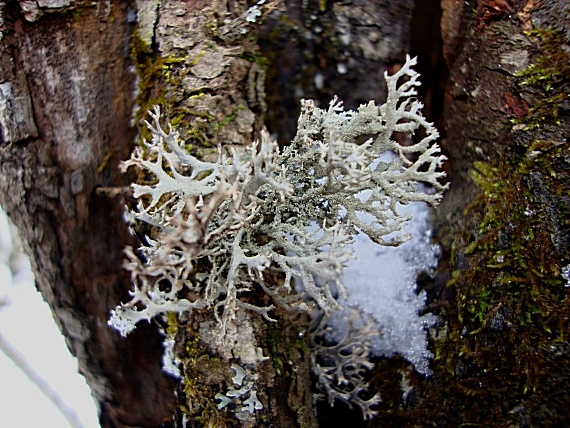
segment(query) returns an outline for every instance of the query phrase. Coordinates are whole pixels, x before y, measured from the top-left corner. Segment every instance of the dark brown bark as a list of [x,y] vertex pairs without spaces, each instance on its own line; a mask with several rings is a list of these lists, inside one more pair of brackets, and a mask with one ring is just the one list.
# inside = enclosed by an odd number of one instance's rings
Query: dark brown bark
[[285,2],[285,8],[272,14],[262,28],[260,43],[263,52],[269,62],[267,85],[268,123],[270,131],[277,133],[280,144],[286,144],[294,138],[301,99],[314,99],[322,107],[326,106],[336,94],[347,108],[354,109],[372,99],[383,102],[386,98],[386,89],[383,75],[386,70],[391,72],[401,64],[409,50],[411,17],[414,4],[412,0],[394,2],[385,0],[328,2],[294,0]]
[[[495,163],[505,161],[518,150],[527,149],[519,146],[519,139],[565,141],[567,110],[565,102],[560,103],[555,109],[561,108],[559,118],[547,114],[540,121],[531,111],[534,106],[550,96],[538,87],[524,83],[526,70],[534,64],[540,56],[554,54],[547,51],[536,35],[524,34],[534,29],[539,32],[553,31],[561,36],[558,47],[550,47],[562,55],[570,33],[570,25],[565,17],[563,2],[551,2],[547,4],[532,1],[520,2],[480,2],[475,14],[469,4],[444,0],[442,26],[445,57],[450,71],[450,80],[446,93],[446,139],[443,144],[450,157],[450,179],[454,185],[439,211],[445,222],[453,222],[463,216],[462,211],[472,201],[480,190],[473,182],[472,171],[476,162]],[[564,93],[568,90],[566,84],[558,82],[559,92]],[[525,124],[534,129],[532,133],[523,130]],[[445,238],[445,245],[450,246],[451,242]],[[554,80],[565,80],[566,76]]]
[[2,100],[19,117],[2,120],[3,140],[0,149],[0,202],[19,229],[37,279],[37,287],[50,307],[72,353],[77,356],[81,373],[85,376],[100,407],[102,426],[156,426],[167,412],[171,386],[160,367],[161,344],[156,330],[148,326],[127,340],[122,340],[106,324],[110,308],[127,297],[129,282],[122,269],[122,247],[132,241],[122,220],[122,201],[97,194],[97,188],[119,186],[127,183],[127,178],[118,172],[117,163],[128,155],[135,135],[129,123],[133,106],[134,75],[130,72],[129,41],[132,26],[127,19],[129,9],[121,2],[113,2],[108,10],[98,7],[78,6],[69,12],[51,11],[31,22],[25,19],[17,4],[5,4],[2,49],[2,85],[13,88]]

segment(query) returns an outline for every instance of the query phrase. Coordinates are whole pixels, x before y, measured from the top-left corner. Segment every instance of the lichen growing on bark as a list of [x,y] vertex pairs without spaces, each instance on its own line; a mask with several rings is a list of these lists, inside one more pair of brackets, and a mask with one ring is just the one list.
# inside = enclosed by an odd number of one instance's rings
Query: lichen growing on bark
[[[309,313],[316,310],[328,315],[340,308],[338,298],[346,294],[340,275],[352,253],[352,235],[362,232],[379,245],[398,245],[408,238],[402,231],[410,217],[403,214],[401,206],[418,201],[436,205],[447,187],[439,182],[444,175],[439,169],[445,159],[435,142],[439,132],[421,114],[422,104],[415,99],[418,75],[412,68],[416,60],[408,57],[401,69],[391,77],[385,74],[389,99],[379,107],[372,101],[348,112],[335,97],[327,109],[318,108],[312,101],[303,101],[297,136],[282,152],[266,131],[262,133],[261,140],[228,156],[220,149],[217,162],[200,160],[185,150],[185,144],[174,129],[162,127],[159,107],[151,113],[152,123],[146,122],[153,138],[136,149],[123,167],[139,168],[141,181],[132,185],[138,204],[128,213],[133,222],[146,225],[151,231],[138,250],[128,249],[126,266],[134,286],[130,301],[113,309],[109,323],[125,336],[142,320],[150,320],[162,314],[176,312],[186,317],[196,313],[209,314],[199,327],[200,337],[221,359],[254,366],[268,359],[256,341],[251,319],[254,313],[273,323],[272,312],[276,306],[290,312]],[[338,397],[346,397],[341,387],[345,379],[334,373],[329,382],[321,382],[329,396],[333,384],[339,384]],[[355,394],[351,399],[361,407],[366,417],[371,416],[370,403]],[[356,394],[363,388],[361,372],[369,366],[360,362],[356,374]],[[350,343],[354,360],[368,358]],[[428,184],[434,191],[425,191],[420,183]],[[415,143],[410,137],[415,134],[420,135]],[[407,138],[395,139],[396,133]]]

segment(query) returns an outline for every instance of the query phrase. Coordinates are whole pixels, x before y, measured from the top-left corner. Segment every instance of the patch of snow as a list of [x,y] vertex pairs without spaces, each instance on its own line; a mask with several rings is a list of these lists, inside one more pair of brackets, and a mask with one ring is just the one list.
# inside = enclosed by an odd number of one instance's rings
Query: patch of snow
[[412,235],[412,239],[398,247],[384,247],[376,244],[363,234],[356,236],[354,245],[355,255],[344,272],[342,280],[349,293],[347,304],[356,304],[374,316],[384,329],[372,346],[374,354],[380,356],[401,355],[413,364],[418,372],[426,375],[430,374],[429,361],[433,355],[427,348],[426,328],[434,324],[436,317],[430,313],[420,317],[418,313],[425,304],[425,292],[416,294],[416,275],[422,271],[433,271],[437,264],[439,253],[439,246],[431,244],[431,233],[427,220],[429,209],[422,203],[412,203],[405,208],[414,218],[405,230]]

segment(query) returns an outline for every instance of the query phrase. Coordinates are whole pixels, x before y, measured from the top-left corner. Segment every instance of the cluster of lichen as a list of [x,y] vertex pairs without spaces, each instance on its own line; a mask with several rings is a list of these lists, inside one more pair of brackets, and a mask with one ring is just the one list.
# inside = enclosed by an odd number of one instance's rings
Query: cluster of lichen
[[[145,179],[132,185],[138,204],[128,212],[133,221],[154,229],[137,250],[127,249],[126,269],[130,271],[133,284],[132,299],[111,311],[110,324],[126,337],[143,318],[148,321],[163,313],[176,312],[194,323],[183,329],[171,325],[166,329],[176,357],[184,362],[184,414],[208,413],[210,418],[217,417],[212,402],[213,385],[225,383],[224,376],[212,382],[193,382],[215,372],[211,367],[202,371],[203,363],[213,361],[207,354],[216,353],[227,363],[236,359],[256,372],[251,378],[259,379],[267,358],[257,322],[254,335],[253,315],[275,323],[276,306],[291,313],[313,314],[317,311],[328,316],[341,307],[339,302],[346,291],[340,280],[343,268],[352,254],[352,235],[363,232],[379,245],[398,245],[408,238],[402,231],[409,218],[400,211],[402,206],[414,201],[437,204],[447,186],[439,183],[445,173],[439,170],[444,159],[436,142],[438,130],[421,115],[422,104],[415,98],[419,75],[412,68],[416,60],[408,57],[401,69],[391,76],[385,75],[389,95],[385,104],[377,106],[373,100],[354,111],[345,109],[336,97],[323,109],[304,99],[296,138],[282,151],[265,131],[260,141],[243,150],[233,150],[231,158],[221,151],[216,162],[200,160],[189,153],[177,130],[162,127],[160,107],[149,113],[153,123],[146,123],[153,137],[135,149],[123,168],[136,167]],[[312,368],[331,404],[338,399],[361,408],[365,418],[373,417],[378,394],[363,395],[368,386],[365,372],[371,368],[369,336],[377,333],[377,327],[367,322],[358,326],[367,332],[366,337],[354,335],[333,345],[314,342]],[[271,349],[275,372],[283,370],[282,350]],[[193,356],[198,333],[206,352]],[[253,409],[259,409],[267,398],[261,394]],[[405,143],[394,137],[395,133],[409,137]],[[433,191],[425,191],[418,183],[428,184]],[[252,418],[262,417],[246,407]],[[421,135],[417,141],[410,139],[413,134]]]
[[[166,317],[165,331],[168,337],[174,338],[178,355],[182,360],[182,381],[177,385],[176,394],[177,403],[174,412],[173,421],[186,421],[176,426],[197,427],[209,426],[214,427],[230,427],[239,425],[239,421],[233,417],[234,406],[230,405],[221,409],[216,396],[232,384],[231,377],[232,372],[226,361],[211,355],[200,339],[199,334],[194,327],[198,321],[203,319],[203,314],[199,314],[192,320],[181,320],[176,313],[169,313]],[[272,323],[265,323],[266,329],[265,333],[267,347],[264,351],[270,358],[266,363],[268,372],[271,365],[277,376],[269,387],[268,382],[269,376],[257,384],[258,394],[266,394],[267,388],[274,394],[286,397],[293,413],[291,417],[300,426],[314,426],[313,421],[307,420],[307,413],[311,413],[310,402],[305,403],[304,391],[298,391],[301,381],[299,377],[305,376],[308,370],[309,355],[308,340],[308,317],[302,316],[292,320],[286,317],[281,311],[277,311],[276,316],[279,320],[279,325]],[[266,414],[262,414],[259,419],[263,423],[270,423],[270,417]]]

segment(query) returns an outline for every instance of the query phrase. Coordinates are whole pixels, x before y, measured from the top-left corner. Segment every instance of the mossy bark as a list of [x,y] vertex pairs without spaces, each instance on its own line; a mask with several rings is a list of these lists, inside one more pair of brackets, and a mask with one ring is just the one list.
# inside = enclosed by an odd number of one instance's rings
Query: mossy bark
[[[125,245],[136,245],[123,222],[124,188],[133,177],[119,173],[118,165],[145,134],[141,121],[152,104],[160,105],[167,120],[177,127],[189,150],[203,157],[217,157],[217,145],[242,147],[255,139],[266,120],[285,143],[292,137],[300,97],[318,98],[325,105],[336,93],[352,108],[373,98],[384,102],[383,71],[397,68],[408,48],[412,2],[375,1],[371,2],[265,2],[256,23],[246,19],[247,1],[205,1],[141,0],[137,1],[63,2],[0,2],[2,41],[0,45],[1,81],[0,202],[20,231],[37,279],[37,287],[47,301],[98,402],[102,427],[155,427],[175,414],[164,426],[181,425],[184,418],[196,426],[213,423],[232,425],[236,423],[212,401],[219,388],[229,383],[233,374],[200,338],[200,323],[209,321],[204,313],[184,320],[170,319],[166,328],[179,339],[176,350],[183,363],[186,384],[180,386],[174,399],[175,384],[161,372],[162,340],[154,323],[142,325],[125,341],[106,325],[110,308],[128,299],[129,281],[121,267]],[[250,313],[247,320],[265,356],[259,374],[265,384],[258,393],[264,407],[256,426],[316,426],[310,387],[310,359],[303,334],[307,319],[276,311],[279,328]],[[259,24],[273,8],[275,12],[262,30],[264,51],[259,49]],[[266,98],[277,113],[267,118]],[[267,99],[265,87],[266,80],[271,83]]]
[[[151,105],[159,105],[164,114],[164,120],[176,127],[187,149],[201,158],[216,161],[219,150],[241,149],[258,138],[265,120],[265,77],[264,60],[257,44],[259,24],[277,5],[278,1],[260,5],[260,16],[247,20],[248,3],[239,1],[221,2],[197,2],[161,1],[151,3],[157,7],[150,12],[151,21],[139,21],[135,34],[133,57],[139,77],[138,116],[142,119]],[[268,331],[275,327],[258,315],[244,311],[233,321],[239,328],[239,339],[221,353],[212,332],[217,323],[213,311],[206,309],[181,318],[170,317],[167,328],[176,342],[175,353],[182,363],[182,381],[176,389],[177,400],[173,419],[164,426],[314,426],[314,418],[311,405],[309,369],[309,356],[300,344],[296,352],[286,352],[282,345],[271,347]],[[255,379],[255,391],[264,408],[253,413],[240,411],[241,405],[219,409],[220,400],[215,395],[226,394],[234,385],[232,378],[235,374],[230,364],[237,364]],[[282,344],[295,341],[289,337],[304,328],[303,322],[290,314],[276,311]]]
[[[467,2],[444,1],[442,25],[445,57],[451,74],[446,93],[444,148],[448,154],[451,189],[438,209],[436,219],[438,238],[444,250],[438,278],[423,284],[430,298],[429,309],[440,316],[439,324],[430,331],[434,375],[426,379],[407,372],[407,365],[401,361],[385,361],[380,364],[375,380],[384,399],[377,426],[566,426],[569,422],[570,355],[569,351],[570,311],[570,290],[561,270],[570,263],[569,207],[570,183],[568,169],[570,110],[568,102],[570,74],[568,47],[570,32],[567,20],[567,2],[478,2],[477,7]],[[415,387],[404,396],[398,395],[402,379]]]
[[[51,307],[69,347],[76,356],[100,409],[100,422],[103,427],[134,426],[155,427],[176,414],[199,426],[212,423],[201,410],[216,408],[214,397],[223,385],[211,385],[211,374],[195,361],[216,359],[199,337],[196,343],[193,327],[207,315],[181,322],[178,348],[190,381],[180,388],[175,402],[175,383],[161,371],[162,340],[155,325],[142,325],[125,341],[106,325],[110,308],[127,299],[130,282],[122,267],[124,246],[136,245],[123,220],[124,190],[132,176],[119,174],[118,163],[127,158],[143,128],[141,122],[151,105],[160,105],[167,120],[177,126],[189,149],[204,157],[217,156],[217,145],[242,147],[256,139],[264,120],[264,71],[259,61],[255,23],[246,19],[247,2],[142,1],[138,2],[71,2],[40,6],[32,2],[0,3],[2,83],[1,99],[0,198],[3,207],[18,226],[37,279],[37,287]],[[304,323],[287,314],[278,314],[284,331],[270,350],[265,344],[267,324],[256,316],[246,319],[270,360],[263,367],[264,388],[258,394],[265,406],[264,420],[277,426],[314,425],[309,388],[309,357],[299,340],[286,338],[302,329]],[[203,407],[189,401],[204,390],[211,393]],[[260,9],[267,15],[277,2],[269,2]],[[284,344],[299,342],[295,352]],[[275,373],[279,361],[280,379]],[[231,379],[229,366],[223,369]]]

